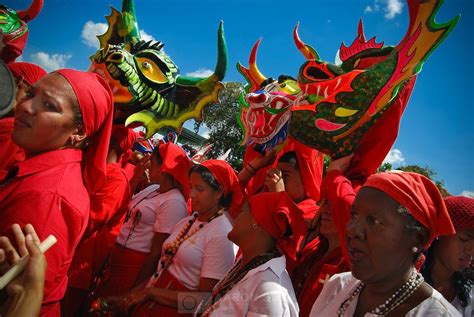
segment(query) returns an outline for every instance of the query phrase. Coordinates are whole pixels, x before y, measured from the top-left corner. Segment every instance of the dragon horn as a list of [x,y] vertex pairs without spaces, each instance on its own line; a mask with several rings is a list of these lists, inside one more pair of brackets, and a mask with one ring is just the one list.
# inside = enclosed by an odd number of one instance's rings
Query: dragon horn
[[124,35],[125,43],[137,43],[140,39],[140,33],[137,22],[135,11],[135,6],[133,0],[123,0],[122,7],[122,19]]
[[264,82],[267,78],[260,72],[257,66],[256,59],[257,53],[260,43],[262,39],[260,38],[254,45],[251,52],[248,63],[249,63],[249,75],[253,78],[255,82],[260,84],[260,83]]
[[218,80],[222,80],[224,78],[227,68],[228,61],[227,52],[227,47],[224,35],[223,22],[224,21],[220,21],[218,32],[218,57],[217,62],[214,73],[216,77],[217,75]]
[[306,59],[311,60],[320,60],[319,55],[315,49],[309,45],[305,44],[300,38],[298,33],[299,23],[300,22],[298,22],[294,30],[293,35],[294,41],[298,49],[303,54]]
[[30,6],[25,10],[17,11],[17,14],[22,21],[28,22],[34,19],[40,12],[43,6],[43,0],[33,0]]

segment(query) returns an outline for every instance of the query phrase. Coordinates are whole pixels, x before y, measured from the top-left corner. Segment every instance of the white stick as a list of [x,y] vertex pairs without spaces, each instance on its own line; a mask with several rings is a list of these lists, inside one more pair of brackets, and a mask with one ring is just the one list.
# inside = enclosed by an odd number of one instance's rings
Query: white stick
[[[0,290],[6,286],[14,279],[23,272],[30,257],[28,254],[24,256],[14,265],[2,276],[0,278]],[[43,254],[52,246],[58,241],[53,235],[49,235],[40,245],[39,248]]]

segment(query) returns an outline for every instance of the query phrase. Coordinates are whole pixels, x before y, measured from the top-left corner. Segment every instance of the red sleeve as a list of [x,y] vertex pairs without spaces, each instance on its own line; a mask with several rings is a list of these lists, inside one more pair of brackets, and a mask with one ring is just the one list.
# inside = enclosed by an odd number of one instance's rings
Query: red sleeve
[[90,235],[94,231],[109,221],[121,207],[128,204],[130,197],[130,190],[128,181],[126,175],[119,166],[117,170],[107,169],[107,180],[102,189],[93,195],[91,195],[91,211],[89,221],[86,232],[86,235]]
[[345,229],[350,217],[351,207],[354,201],[356,194],[352,186],[352,183],[345,177],[341,171],[333,170],[327,173],[323,180],[322,187],[322,197],[328,201],[331,207],[335,224],[339,232],[339,236],[344,255],[347,260],[347,249],[345,243]]
[[6,233],[12,239],[10,226],[15,223],[19,223],[22,228],[29,223],[33,225],[40,239],[43,240],[52,233],[57,239],[57,243],[46,252],[47,268],[45,279],[45,284],[43,304],[59,301],[63,297],[67,283],[67,273],[76,247],[85,229],[88,215],[88,210],[80,211],[60,196],[54,193],[32,191],[34,192],[26,192],[10,202],[2,220],[2,233]]

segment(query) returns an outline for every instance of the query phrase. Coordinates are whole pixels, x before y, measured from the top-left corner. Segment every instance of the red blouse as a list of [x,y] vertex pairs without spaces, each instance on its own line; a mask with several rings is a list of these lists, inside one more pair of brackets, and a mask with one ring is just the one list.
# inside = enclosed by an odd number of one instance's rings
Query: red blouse
[[89,197],[83,182],[81,165],[82,157],[82,151],[75,149],[59,149],[40,154],[17,164],[9,171],[13,171],[0,184],[0,235],[6,235],[12,238],[10,226],[18,222],[22,228],[29,223],[33,225],[41,240],[52,234],[58,239],[57,243],[46,254],[47,266],[43,304],[40,316],[59,316],[59,300],[63,297],[67,283],[67,273],[76,247],[86,228],[89,215]]

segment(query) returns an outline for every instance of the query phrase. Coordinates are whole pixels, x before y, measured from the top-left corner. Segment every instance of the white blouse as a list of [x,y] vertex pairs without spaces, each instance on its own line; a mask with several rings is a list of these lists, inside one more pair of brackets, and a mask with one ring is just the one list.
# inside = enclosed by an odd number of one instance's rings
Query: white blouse
[[458,297],[455,298],[451,303],[461,314],[464,317],[474,317],[473,300],[474,302],[474,287],[471,288],[470,296],[468,300],[467,306],[464,307],[462,306]]
[[249,271],[236,285],[214,304],[213,310],[210,315],[212,317],[229,316],[266,316],[297,317],[299,313],[299,309],[297,301],[290,278],[286,270],[286,261],[284,256],[273,259]]
[[[342,304],[352,293],[359,284],[361,282],[352,276],[351,271],[333,275],[324,287],[312,308],[310,316],[314,317],[319,316],[337,316],[339,308]],[[427,316],[434,317],[461,317],[460,313],[437,291],[434,288],[432,295],[408,312],[405,317],[423,317]],[[357,306],[358,298],[357,296],[351,303],[349,307],[346,309],[344,317],[353,317]],[[376,317],[376,315],[367,312],[364,317]]]

